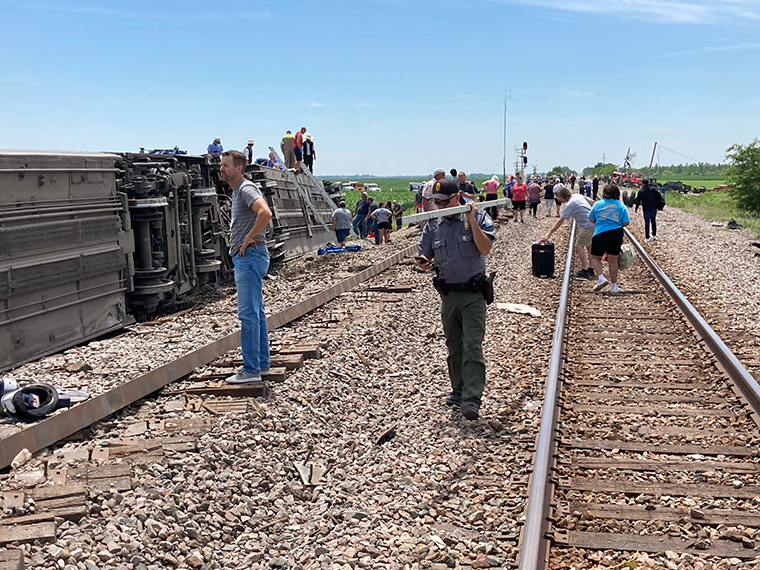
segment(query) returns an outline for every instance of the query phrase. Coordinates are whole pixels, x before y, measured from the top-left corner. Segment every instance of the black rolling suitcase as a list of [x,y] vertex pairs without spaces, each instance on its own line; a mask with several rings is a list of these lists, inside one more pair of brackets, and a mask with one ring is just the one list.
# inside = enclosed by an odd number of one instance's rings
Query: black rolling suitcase
[[541,277],[554,277],[554,244],[550,242],[538,242],[532,244],[532,271],[534,276]]

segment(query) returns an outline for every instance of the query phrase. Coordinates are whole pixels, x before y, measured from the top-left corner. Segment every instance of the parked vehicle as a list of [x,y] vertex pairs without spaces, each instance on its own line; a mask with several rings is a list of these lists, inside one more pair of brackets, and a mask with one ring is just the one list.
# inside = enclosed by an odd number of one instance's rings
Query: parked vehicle
[[417,193],[416,192],[418,191],[423,187],[424,183],[420,182],[421,183],[410,183],[409,186],[409,191]]
[[715,192],[725,190],[727,187],[727,185],[723,184],[719,185],[718,185],[711,189],[709,190]]
[[641,172],[632,172],[630,173],[626,172],[614,171],[612,182],[620,186],[627,187],[641,186],[644,177]]
[[369,193],[370,192],[377,192],[381,191],[381,189],[377,184],[373,183],[366,183],[368,184],[364,184],[364,191]]
[[692,186],[683,184],[681,181],[672,180],[664,183],[662,188],[666,191],[676,191],[680,193],[687,193],[692,190]]

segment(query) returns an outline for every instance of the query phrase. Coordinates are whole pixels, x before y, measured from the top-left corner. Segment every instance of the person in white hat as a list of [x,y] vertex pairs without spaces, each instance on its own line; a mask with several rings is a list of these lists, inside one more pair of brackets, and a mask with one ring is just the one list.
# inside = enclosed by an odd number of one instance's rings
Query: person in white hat
[[249,139],[246,146],[243,151],[243,153],[248,165],[252,164],[253,160],[253,152],[254,140]]
[[438,168],[433,173],[433,178],[425,183],[422,190],[423,206],[423,211],[428,211],[432,209],[436,209],[431,199],[433,191],[433,187],[436,182],[444,178],[445,178],[445,170]]
[[316,159],[316,154],[314,148],[313,138],[311,134],[306,134],[302,149],[303,155],[303,160],[305,164],[313,174],[313,164]]

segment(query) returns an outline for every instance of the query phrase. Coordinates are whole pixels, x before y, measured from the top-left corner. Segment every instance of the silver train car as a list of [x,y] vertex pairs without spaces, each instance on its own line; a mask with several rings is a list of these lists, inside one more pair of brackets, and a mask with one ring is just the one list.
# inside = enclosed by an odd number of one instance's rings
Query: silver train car
[[[218,164],[205,156],[126,153],[0,151],[0,372],[113,331],[167,309],[217,285],[231,275],[232,265],[228,252],[231,189],[219,179]],[[306,174],[295,174],[256,165],[247,167],[245,175],[260,185],[274,215],[266,232],[272,261],[283,261],[314,250],[335,238],[330,230],[335,201],[326,191],[322,182]]]

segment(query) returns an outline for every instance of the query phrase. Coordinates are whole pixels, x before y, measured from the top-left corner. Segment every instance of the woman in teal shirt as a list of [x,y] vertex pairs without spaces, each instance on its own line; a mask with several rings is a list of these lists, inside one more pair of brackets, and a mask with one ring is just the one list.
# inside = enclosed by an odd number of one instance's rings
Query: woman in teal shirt
[[[630,220],[627,208],[620,200],[620,189],[615,185],[608,185],[603,188],[602,200],[595,202],[588,214],[588,219],[595,224],[591,248],[591,263],[598,277],[597,283],[593,287],[593,291],[598,291],[610,285],[610,293],[620,292],[617,284],[618,270],[618,260],[623,238],[623,228],[629,225]],[[602,258],[606,252],[609,266],[610,279],[608,280],[603,273]]]

